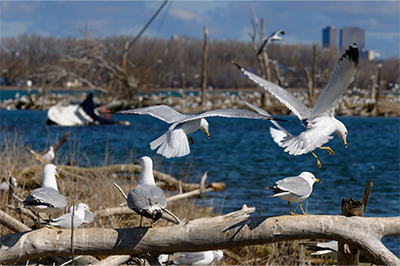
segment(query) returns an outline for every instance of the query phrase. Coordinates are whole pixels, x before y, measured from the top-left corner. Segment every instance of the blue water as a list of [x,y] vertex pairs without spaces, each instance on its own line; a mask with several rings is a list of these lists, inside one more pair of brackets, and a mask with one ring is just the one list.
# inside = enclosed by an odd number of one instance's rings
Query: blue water
[[[189,182],[198,182],[206,170],[208,174],[208,182],[224,182],[227,186],[226,192],[209,193],[202,203],[216,207],[217,211],[226,213],[240,209],[243,204],[256,207],[257,215],[262,208],[262,216],[285,215],[289,213],[287,203],[279,198],[265,198],[270,192],[262,188],[273,185],[276,180],[305,171],[313,172],[323,183],[315,183],[313,192],[307,201],[303,202],[303,206],[309,214],[337,215],[341,213],[341,200],[345,198],[362,199],[364,190],[370,178],[373,182],[373,189],[364,216],[388,217],[400,215],[400,118],[378,118],[338,117],[348,128],[348,148],[344,148],[343,144],[337,135],[328,144],[337,153],[331,157],[325,150],[315,150],[322,163],[322,169],[317,167],[315,158],[311,155],[293,156],[288,155],[272,141],[268,129],[271,123],[266,121],[239,119],[209,118],[211,139],[207,139],[206,135],[200,131],[192,135],[195,142],[191,149],[191,154],[182,158],[166,159],[151,151],[148,144],[167,130],[170,125],[149,116],[114,115],[115,120],[130,120],[131,126],[113,126],[65,127],[45,125],[46,112],[22,110],[10,111],[0,110],[1,131],[0,142],[2,146],[5,133],[20,132],[25,143],[36,151],[44,150],[49,144],[69,130],[71,134],[69,141],[70,145],[65,144],[57,155],[56,163],[61,165],[72,159],[83,166],[94,165],[103,165],[106,157],[106,164],[132,162],[144,155],[152,157],[155,162],[155,169],[165,172]],[[399,257],[400,237],[384,238],[384,243]],[[298,133],[303,129],[295,117],[280,117],[294,121],[283,126],[293,133]],[[70,148],[79,153],[77,158],[72,158]],[[297,204],[291,206],[296,208]]]

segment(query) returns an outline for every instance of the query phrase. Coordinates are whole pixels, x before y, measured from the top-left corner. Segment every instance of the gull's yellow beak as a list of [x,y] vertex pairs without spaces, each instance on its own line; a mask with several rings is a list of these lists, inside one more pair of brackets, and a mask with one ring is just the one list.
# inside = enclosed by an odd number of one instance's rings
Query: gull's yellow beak
[[345,148],[347,148],[347,141],[345,137],[344,136],[343,141]]
[[210,135],[208,131],[206,131],[206,136],[207,134],[208,139],[210,139]]
[[59,180],[60,178],[60,177],[58,173],[56,173],[55,175]]
[[315,182],[322,183],[322,181],[318,179],[315,179]]
[[140,164],[139,161],[134,162],[135,165],[139,165]]

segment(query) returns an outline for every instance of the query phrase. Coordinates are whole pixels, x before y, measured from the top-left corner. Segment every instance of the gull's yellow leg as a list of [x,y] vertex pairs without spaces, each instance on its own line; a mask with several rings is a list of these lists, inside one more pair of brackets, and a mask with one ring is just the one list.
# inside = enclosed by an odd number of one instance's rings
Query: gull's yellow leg
[[191,146],[192,145],[194,144],[194,140],[193,139],[190,135],[188,138],[190,142]]
[[318,167],[321,168],[321,163],[317,155],[312,151],[309,152],[316,158]]
[[299,202],[299,205],[303,215],[307,215],[309,214],[305,213],[302,207],[301,202]]
[[333,150],[329,147],[319,147],[319,149],[324,149],[328,150],[329,154],[330,155],[334,155],[335,154]]
[[290,210],[290,214],[296,216],[294,215],[298,215],[292,212],[290,203],[288,200],[288,205]]

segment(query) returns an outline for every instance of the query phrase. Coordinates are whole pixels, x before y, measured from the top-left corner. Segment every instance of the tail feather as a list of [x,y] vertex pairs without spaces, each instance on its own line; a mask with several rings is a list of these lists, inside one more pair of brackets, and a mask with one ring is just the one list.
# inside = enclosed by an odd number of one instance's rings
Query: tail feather
[[150,143],[150,147],[153,151],[158,148],[157,153],[165,157],[165,158],[182,157],[187,155],[190,153],[190,149],[186,134],[180,129],[176,129],[174,130],[168,131],[157,139]]
[[281,148],[282,146],[282,140],[289,135],[285,132],[281,130],[271,127],[270,128],[270,132],[271,136],[275,143],[276,142]]

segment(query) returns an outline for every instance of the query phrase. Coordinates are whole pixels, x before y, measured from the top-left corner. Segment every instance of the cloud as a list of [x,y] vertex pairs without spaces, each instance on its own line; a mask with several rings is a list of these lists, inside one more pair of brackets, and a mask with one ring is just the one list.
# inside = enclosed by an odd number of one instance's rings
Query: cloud
[[195,14],[194,12],[182,9],[174,9],[169,11],[169,14],[174,17],[181,20],[188,21],[194,21],[199,24],[200,23],[204,23],[205,19],[205,17],[198,14]]

